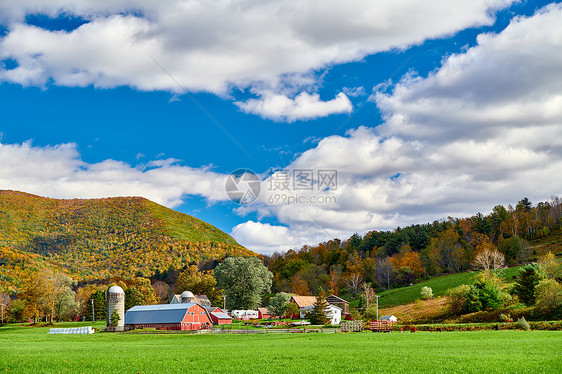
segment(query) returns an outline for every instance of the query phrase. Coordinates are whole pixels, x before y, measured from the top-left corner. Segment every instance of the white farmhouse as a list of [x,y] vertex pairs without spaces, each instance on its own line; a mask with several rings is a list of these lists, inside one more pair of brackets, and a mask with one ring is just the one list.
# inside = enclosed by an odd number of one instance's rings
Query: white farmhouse
[[[341,323],[341,319],[342,309],[334,305],[330,304],[326,307],[325,311],[328,318],[330,322],[330,325],[338,325]],[[306,316],[309,312],[313,310],[314,306],[312,305],[311,305],[303,307],[300,311],[300,318],[306,318]]]

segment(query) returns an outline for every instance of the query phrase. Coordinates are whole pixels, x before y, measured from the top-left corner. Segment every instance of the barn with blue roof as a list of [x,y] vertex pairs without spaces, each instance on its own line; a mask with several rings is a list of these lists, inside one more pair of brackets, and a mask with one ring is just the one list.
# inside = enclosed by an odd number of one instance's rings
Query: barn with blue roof
[[125,329],[153,328],[161,330],[198,330],[211,328],[212,324],[209,314],[205,308],[198,304],[194,303],[181,303],[177,304],[149,305],[136,306],[128,310],[125,314]]

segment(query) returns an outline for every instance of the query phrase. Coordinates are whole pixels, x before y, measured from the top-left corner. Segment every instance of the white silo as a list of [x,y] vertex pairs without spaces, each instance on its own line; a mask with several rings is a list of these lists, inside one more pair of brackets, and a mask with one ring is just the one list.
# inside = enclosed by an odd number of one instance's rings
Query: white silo
[[109,327],[111,324],[111,317],[115,310],[117,311],[120,317],[117,325],[114,330],[123,330],[124,326],[125,306],[125,294],[122,288],[115,285],[110,288],[107,293],[107,326]]
[[193,293],[189,291],[183,291],[181,295],[181,303],[191,303],[195,302],[195,297]]

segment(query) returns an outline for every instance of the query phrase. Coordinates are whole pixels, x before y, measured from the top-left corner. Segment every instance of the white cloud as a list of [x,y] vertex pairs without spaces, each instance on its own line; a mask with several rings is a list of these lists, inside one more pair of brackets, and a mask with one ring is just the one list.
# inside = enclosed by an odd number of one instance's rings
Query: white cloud
[[91,164],[82,161],[74,143],[43,147],[35,147],[29,142],[21,144],[0,144],[0,189],[18,190],[55,198],[93,198],[117,196],[142,196],[161,204],[171,207],[181,204],[184,195],[200,195],[211,201],[228,199],[223,188],[227,177],[204,168],[198,169],[177,165],[174,159],[153,161],[143,168],[136,168],[120,161],[108,160],[99,163]]
[[[280,2],[239,0],[206,2],[193,0],[143,1],[138,2],[120,1],[22,0],[0,4],[0,21],[8,25],[8,32],[0,41],[0,60],[9,58],[17,61],[18,67],[12,70],[0,69],[0,80],[27,85],[44,85],[48,82],[64,86],[79,86],[92,85],[109,88],[124,85],[143,90],[181,91],[175,81],[153,61],[152,56],[188,91],[203,91],[226,95],[235,87],[274,91],[276,95],[247,103],[246,109],[264,116],[276,116],[291,118],[311,118],[332,113],[313,95],[300,97],[311,102],[305,105],[282,100],[288,85],[292,87],[292,95],[315,83],[314,71],[335,64],[359,60],[369,54],[394,48],[404,48],[428,39],[453,33],[468,27],[492,24],[495,10],[509,5],[514,0],[463,0],[452,2],[445,0],[430,0],[422,2],[411,0],[374,1],[364,0],[336,1],[292,0]],[[86,18],[89,22],[70,32],[47,30],[24,24],[24,15],[42,13],[52,16],[71,15]],[[338,113],[350,109],[341,93],[333,104],[340,105]],[[277,106],[286,105],[285,113]]]
[[334,204],[271,204],[270,197],[283,191],[265,191],[258,205],[244,208],[243,213],[253,209],[262,217],[276,217],[282,227],[275,230],[262,228],[255,223],[239,225],[239,230],[246,229],[240,239],[242,243],[250,243],[250,249],[270,252],[283,246],[287,249],[336,237],[345,238],[357,231],[361,233],[374,229],[392,229],[399,225],[428,222],[449,216],[461,217],[490,211],[494,205],[514,203],[527,195],[534,203],[546,200],[553,194],[562,196],[562,85],[562,5],[553,3],[529,18],[516,18],[502,33],[480,35],[476,46],[463,53],[447,58],[440,69],[426,78],[408,76],[401,81],[390,94],[376,94],[375,99],[384,114],[385,124],[375,128],[360,127],[344,136],[334,136],[322,139],[316,147],[304,152],[287,169],[338,169],[338,189],[318,192],[286,191],[288,195],[323,195],[336,197]]
[[238,102],[236,103],[244,112],[257,114],[264,118],[273,119],[279,121],[293,122],[297,120],[307,120],[339,113],[350,113],[353,108],[352,104],[344,93],[339,93],[334,99],[327,101],[321,101],[319,94],[309,94],[303,91],[293,99],[281,94],[267,93],[263,95],[260,99],[252,99],[245,102]]

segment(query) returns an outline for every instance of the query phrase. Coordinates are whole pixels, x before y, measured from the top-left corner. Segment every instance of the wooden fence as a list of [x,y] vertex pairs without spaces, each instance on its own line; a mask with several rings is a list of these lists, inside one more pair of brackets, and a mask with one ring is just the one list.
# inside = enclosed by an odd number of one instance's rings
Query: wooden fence
[[393,322],[386,320],[376,320],[374,321],[370,321],[369,324],[370,330],[374,332],[392,332]]
[[350,321],[346,321],[342,322],[340,326],[341,328],[341,332],[360,332],[364,330],[364,322],[361,320],[354,320]]

